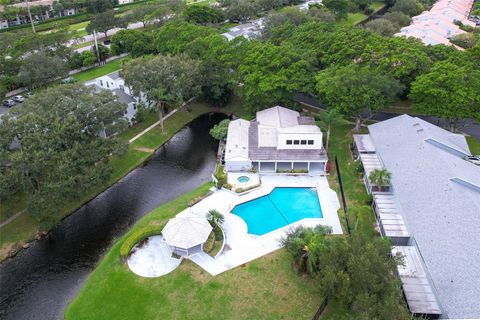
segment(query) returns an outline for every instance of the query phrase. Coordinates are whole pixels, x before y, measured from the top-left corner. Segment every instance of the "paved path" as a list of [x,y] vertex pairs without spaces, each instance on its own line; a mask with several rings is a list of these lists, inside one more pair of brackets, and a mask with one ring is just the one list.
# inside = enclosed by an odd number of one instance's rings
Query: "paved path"
[[206,253],[202,251],[195,254],[189,257],[188,258],[193,262],[205,270],[209,273],[214,276],[226,271],[230,269],[225,266],[221,264],[209,255]]
[[18,212],[12,216],[8,218],[4,221],[0,223],[0,228],[1,228],[8,224],[27,211],[25,210],[23,210]]
[[[129,140],[129,143],[131,143],[138,139],[139,138],[152,129],[160,124],[160,121],[158,121],[156,122],[141,132]],[[177,112],[177,109],[175,109],[172,111],[163,118],[163,122],[164,121],[170,117],[172,115]]]

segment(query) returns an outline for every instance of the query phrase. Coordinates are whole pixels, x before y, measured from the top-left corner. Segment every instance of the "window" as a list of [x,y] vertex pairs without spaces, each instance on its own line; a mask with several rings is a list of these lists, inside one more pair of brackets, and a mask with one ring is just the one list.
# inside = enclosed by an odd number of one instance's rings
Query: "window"
[[100,80],[100,86],[104,87],[103,86],[103,80]]
[[301,140],[301,145],[306,145],[307,143],[307,141],[305,140]]
[[136,104],[134,102],[133,107],[135,111],[137,108]]
[[286,140],[286,144],[288,145],[292,145],[292,140]]
[[314,144],[314,140],[308,140],[308,145],[313,145]]
[[299,140],[294,140],[294,145],[299,145],[300,140],[299,142]]
[[110,83],[106,82],[107,88],[109,88],[109,84]]

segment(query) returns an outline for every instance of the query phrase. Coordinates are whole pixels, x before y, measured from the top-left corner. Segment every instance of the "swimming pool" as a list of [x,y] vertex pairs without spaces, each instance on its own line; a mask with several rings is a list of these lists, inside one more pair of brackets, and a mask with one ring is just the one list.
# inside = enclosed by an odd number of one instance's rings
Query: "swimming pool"
[[270,194],[255,199],[238,205],[233,208],[232,213],[242,218],[247,224],[249,234],[262,235],[305,218],[322,218],[323,216],[317,193],[316,188],[291,188],[279,187],[273,189]]

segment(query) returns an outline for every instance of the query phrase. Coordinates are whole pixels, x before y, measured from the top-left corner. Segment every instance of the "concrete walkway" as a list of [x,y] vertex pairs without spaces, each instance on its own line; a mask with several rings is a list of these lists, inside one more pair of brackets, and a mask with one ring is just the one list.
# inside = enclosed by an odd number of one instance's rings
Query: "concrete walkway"
[[20,211],[8,218],[4,221],[0,223],[0,228],[1,228],[8,224],[17,218],[21,215],[27,211],[25,210],[21,210],[23,211]]
[[226,271],[229,269],[227,267],[221,264],[217,263],[217,261],[205,252],[199,252],[189,257],[190,260],[205,270],[212,275],[216,275]]
[[169,273],[178,267],[183,259],[172,258],[172,250],[164,240],[162,235],[158,236],[153,236],[148,238],[146,243],[139,247],[138,245],[132,249],[132,253],[128,259],[127,264],[131,271],[143,277],[158,277]]
[[[159,125],[160,125],[160,121],[158,121],[156,122],[129,140],[129,143],[131,143],[138,139],[139,138],[155,127]],[[163,118],[164,123],[166,119],[167,119],[178,111],[179,110],[175,109],[172,111]]]

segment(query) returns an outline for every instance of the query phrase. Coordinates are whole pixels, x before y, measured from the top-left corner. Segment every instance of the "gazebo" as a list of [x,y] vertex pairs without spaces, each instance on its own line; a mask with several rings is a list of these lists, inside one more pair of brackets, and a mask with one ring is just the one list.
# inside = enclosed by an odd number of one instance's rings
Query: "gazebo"
[[207,240],[212,230],[212,227],[206,218],[192,213],[187,213],[187,214],[170,219],[161,232],[167,244],[172,248],[174,253],[183,256],[188,256],[194,254],[203,250],[203,245]]

